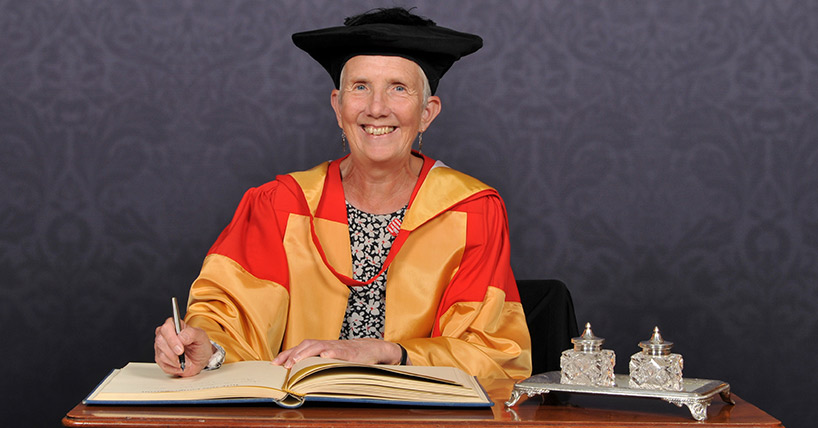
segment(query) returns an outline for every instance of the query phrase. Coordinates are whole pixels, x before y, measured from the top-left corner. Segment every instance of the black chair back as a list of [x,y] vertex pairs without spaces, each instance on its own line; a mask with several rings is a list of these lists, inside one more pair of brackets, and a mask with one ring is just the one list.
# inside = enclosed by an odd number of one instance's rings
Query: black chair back
[[553,279],[545,280],[517,280],[517,284],[532,342],[532,352],[533,374],[560,370],[560,358],[562,351],[572,347],[571,338],[579,336],[577,323],[571,296],[566,285],[561,281]]

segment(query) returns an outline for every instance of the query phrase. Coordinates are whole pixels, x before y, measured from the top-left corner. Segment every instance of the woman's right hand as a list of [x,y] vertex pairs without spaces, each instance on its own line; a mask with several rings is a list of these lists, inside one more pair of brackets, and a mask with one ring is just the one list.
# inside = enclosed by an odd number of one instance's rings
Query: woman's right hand
[[[208,335],[202,329],[186,326],[182,321],[182,329],[177,336],[173,318],[168,318],[165,323],[156,328],[154,345],[156,362],[163,371],[169,374],[184,377],[193,376],[201,372],[208,363],[215,350],[209,339]],[[185,370],[181,369],[179,357],[183,352],[185,356]]]

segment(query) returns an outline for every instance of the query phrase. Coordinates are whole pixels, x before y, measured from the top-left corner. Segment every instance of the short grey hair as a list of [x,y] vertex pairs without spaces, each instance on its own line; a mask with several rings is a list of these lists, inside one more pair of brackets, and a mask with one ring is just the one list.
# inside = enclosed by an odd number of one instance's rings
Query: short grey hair
[[[423,88],[423,93],[422,104],[424,107],[428,104],[428,100],[431,96],[431,89],[430,84],[428,78],[422,68],[418,64],[413,61],[419,71],[422,78]],[[346,62],[341,71],[339,81],[342,84],[344,80],[346,68]],[[342,96],[343,91],[339,91],[339,101]]]

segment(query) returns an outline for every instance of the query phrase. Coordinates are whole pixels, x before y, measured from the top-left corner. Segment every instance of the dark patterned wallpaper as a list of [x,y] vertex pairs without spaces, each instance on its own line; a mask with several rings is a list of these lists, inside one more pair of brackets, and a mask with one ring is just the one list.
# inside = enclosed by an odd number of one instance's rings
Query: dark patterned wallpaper
[[618,354],[617,372],[626,373],[628,359],[657,323],[685,357],[685,375],[727,380],[735,392],[793,427],[805,427],[818,416],[811,399],[818,377],[805,366],[816,363],[818,285],[818,7],[815,2],[773,1],[351,1],[152,1],[0,0],[0,322],[7,332],[2,340],[4,392],[2,415],[13,421],[33,417],[32,426],[53,425],[111,369],[131,360],[152,360],[152,328],[170,314],[169,296],[185,296],[206,251],[229,218],[243,190],[280,174],[341,155],[341,144],[329,101],[330,81],[321,68],[290,43],[291,32],[342,23],[343,17],[380,5],[405,4],[445,25],[483,35],[486,48],[456,64],[439,89],[444,111],[424,137],[424,152],[497,187],[508,202],[514,265],[518,278],[562,278],[572,290],[580,323],[590,321]]

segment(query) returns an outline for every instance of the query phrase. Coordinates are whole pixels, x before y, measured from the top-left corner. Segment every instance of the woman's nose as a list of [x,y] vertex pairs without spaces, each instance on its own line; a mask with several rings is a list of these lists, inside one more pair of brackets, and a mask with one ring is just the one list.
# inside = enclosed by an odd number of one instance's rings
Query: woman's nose
[[389,110],[388,101],[385,95],[381,93],[376,91],[371,96],[369,100],[368,107],[368,112],[371,116],[376,117],[380,117],[385,116],[389,114]]

